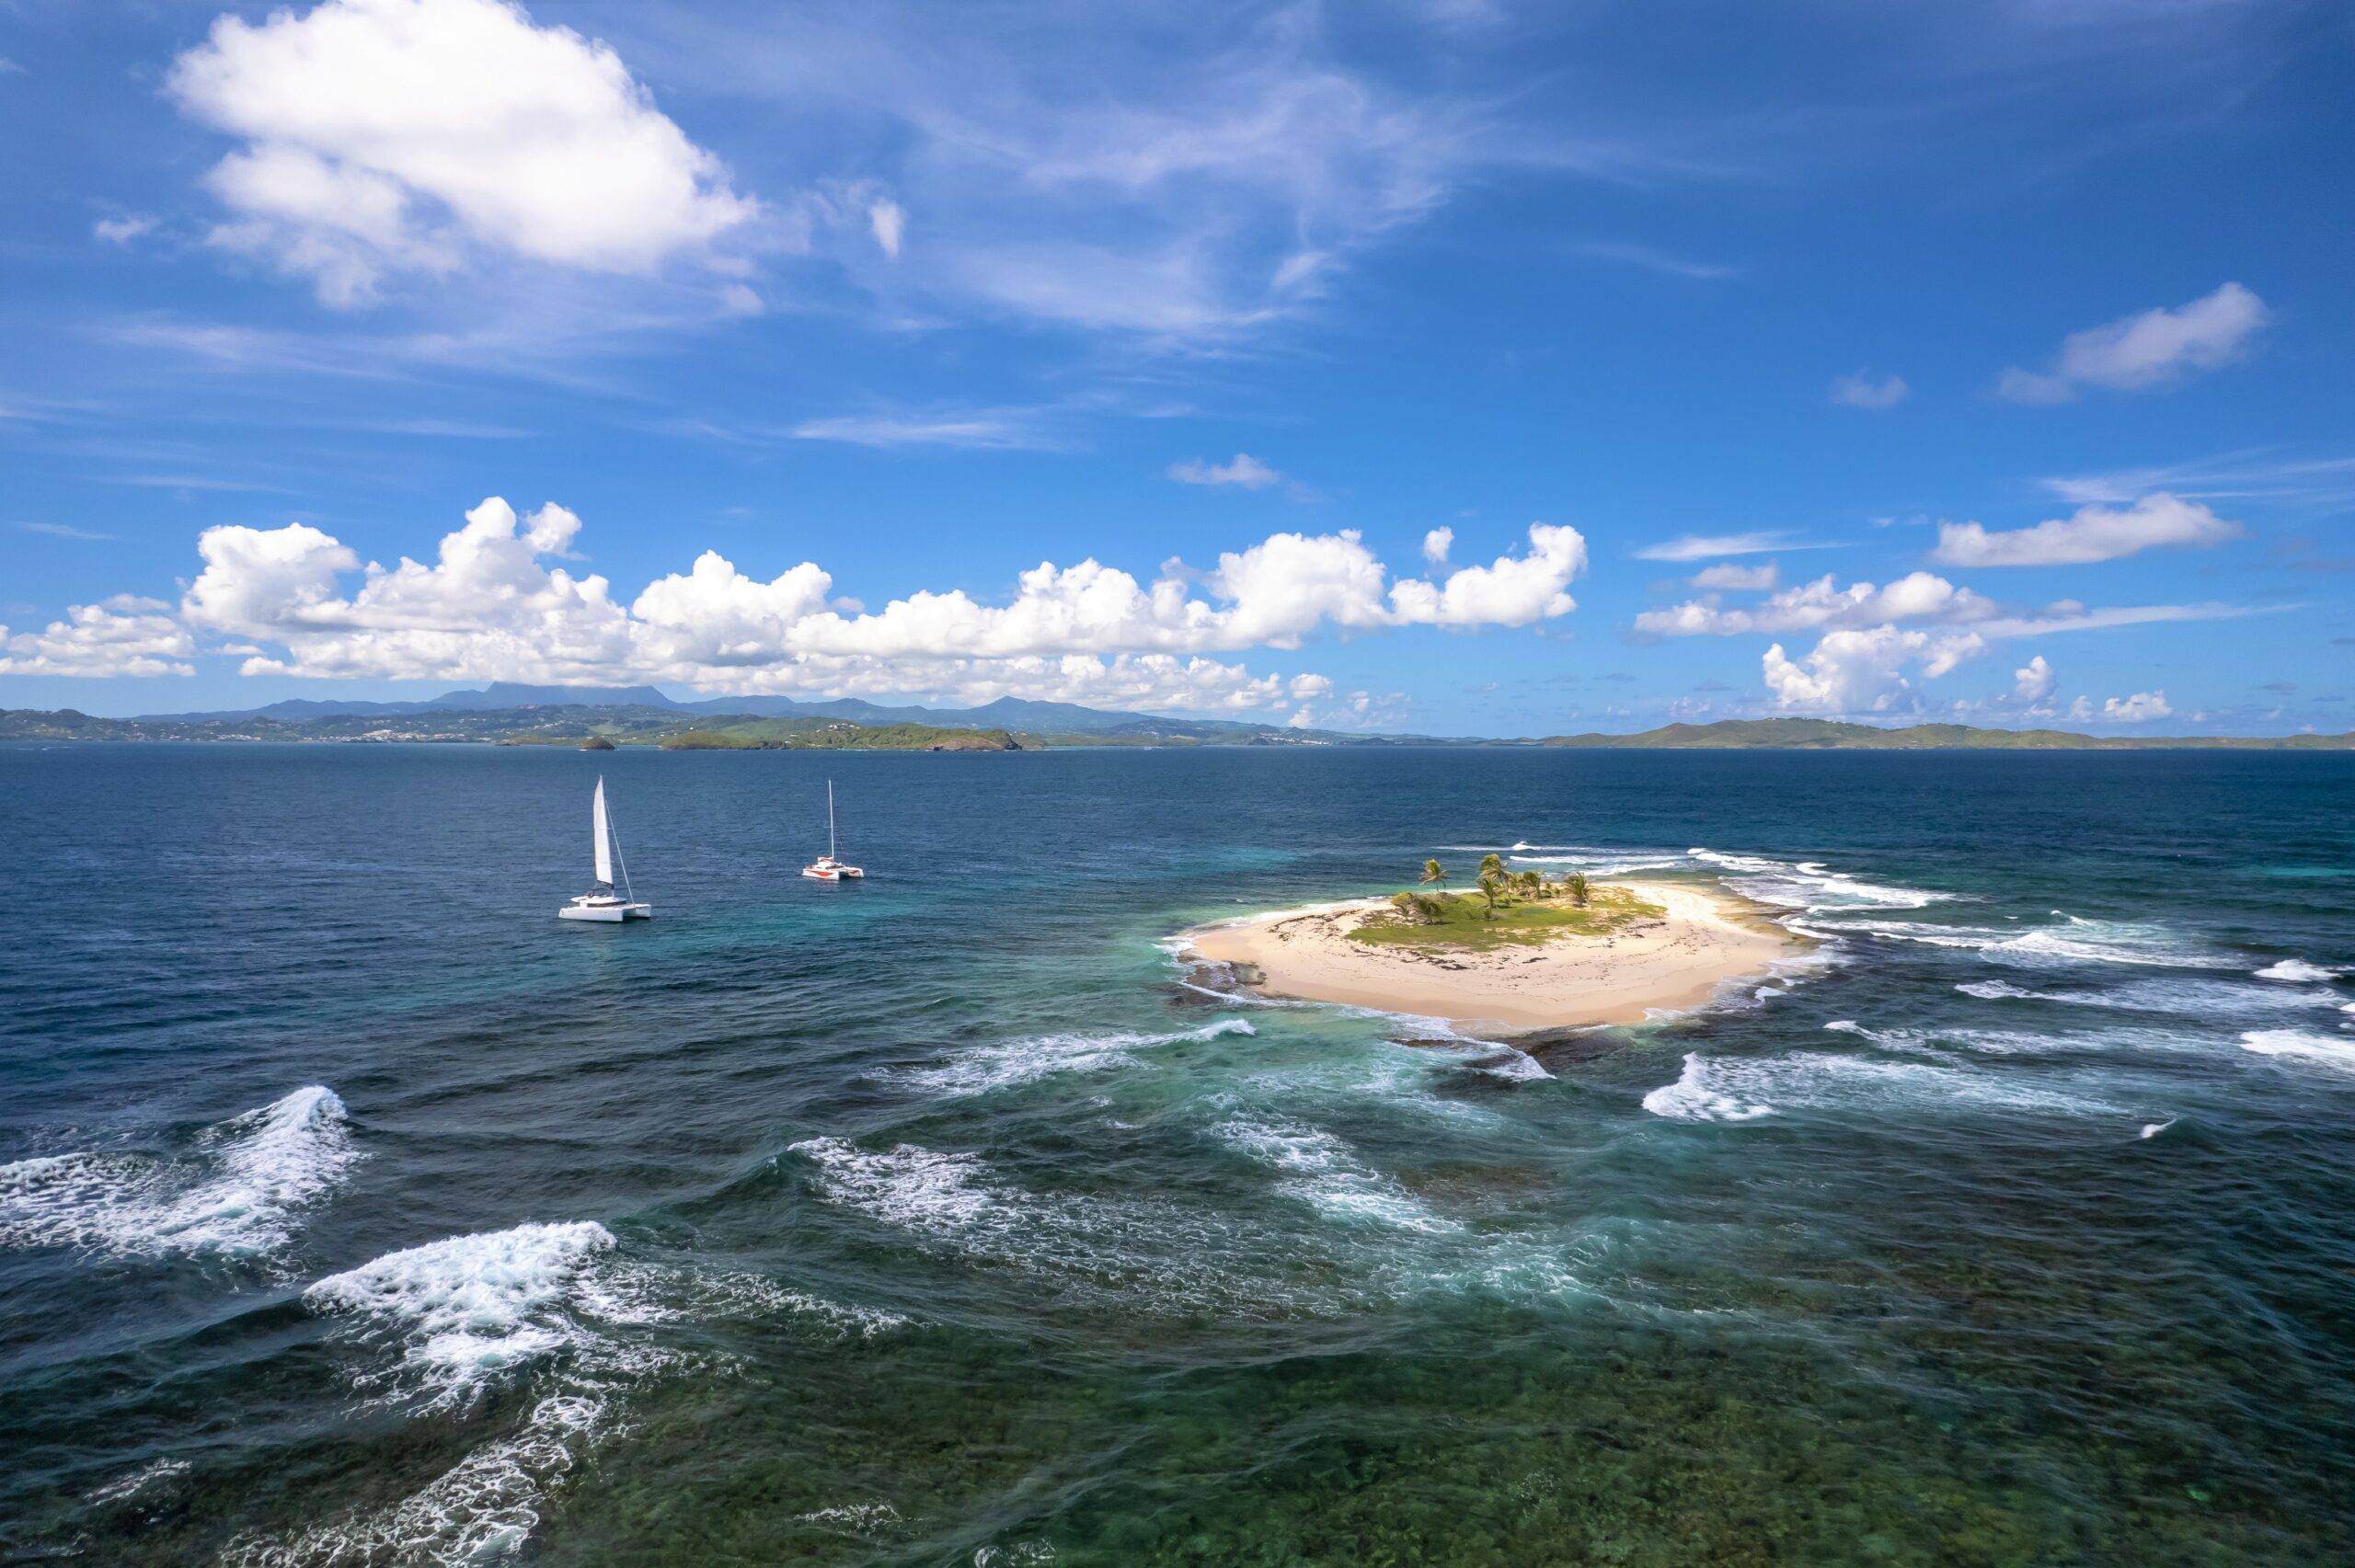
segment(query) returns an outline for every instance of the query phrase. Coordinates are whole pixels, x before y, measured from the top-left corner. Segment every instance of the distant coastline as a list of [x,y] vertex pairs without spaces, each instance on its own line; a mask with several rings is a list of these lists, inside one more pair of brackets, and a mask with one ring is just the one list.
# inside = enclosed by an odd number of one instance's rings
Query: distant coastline
[[2099,736],[2053,729],[2011,730],[1946,724],[1887,727],[1796,716],[1672,725],[1622,735],[1595,732],[1529,738],[1370,734],[1223,719],[1189,718],[1008,698],[969,709],[882,705],[857,699],[804,700],[766,694],[680,702],[653,688],[549,687],[498,682],[419,702],[293,699],[249,710],[103,717],[74,710],[0,710],[0,740],[487,743],[578,747],[591,740],[675,750],[849,750],[999,751],[1079,748],[1314,747],[1489,747],[1565,749],[2132,750],[2355,750],[2355,733],[2273,737]]

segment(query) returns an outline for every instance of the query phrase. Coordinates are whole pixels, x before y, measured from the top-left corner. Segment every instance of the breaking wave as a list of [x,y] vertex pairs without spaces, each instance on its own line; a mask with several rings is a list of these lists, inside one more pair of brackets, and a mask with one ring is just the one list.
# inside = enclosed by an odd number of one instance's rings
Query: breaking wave
[[1817,862],[1787,863],[1757,856],[1729,854],[1697,847],[1686,851],[1689,858],[1718,870],[1737,891],[1761,903],[1814,913],[1870,910],[1918,909],[1951,897],[1940,892],[1869,882],[1834,871]]
[[2254,971],[2258,978],[2270,980],[2301,983],[2324,983],[2335,979],[2338,971],[2300,959],[2287,958]]
[[1643,1097],[1642,1107],[1654,1116],[1691,1121],[1739,1122],[1773,1115],[1775,1107],[1763,1103],[1748,1102],[1719,1090],[1708,1063],[1698,1052],[1685,1055],[1682,1074],[1676,1082],[1652,1090]]
[[399,1345],[404,1364],[442,1398],[465,1395],[500,1374],[567,1347],[592,1344],[596,1335],[579,1320],[585,1302],[577,1283],[595,1255],[616,1245],[611,1231],[594,1222],[522,1225],[507,1230],[459,1236],[382,1255],[359,1268],[319,1280],[304,1291],[304,1301],[316,1311],[352,1315]]
[[1862,920],[1844,921],[1835,928],[1842,933],[1863,933],[1891,940],[1979,953],[1990,961],[2012,967],[2046,969],[2083,965],[2122,965],[2133,967],[2208,969],[2231,967],[2231,960],[2157,924],[2089,920],[2061,914],[2063,924],[2020,931],[1898,921]]
[[805,1315],[837,1333],[868,1335],[901,1325],[905,1319],[818,1299],[751,1276],[664,1270],[625,1258],[604,1225],[584,1222],[521,1225],[505,1230],[461,1235],[384,1254],[359,1267],[318,1280],[302,1294],[311,1310],[352,1323],[356,1341],[397,1353],[390,1370],[358,1374],[362,1389],[394,1386],[420,1397],[422,1412],[471,1407],[486,1391],[533,1378],[546,1386],[512,1433],[475,1448],[419,1490],[385,1507],[357,1512],[288,1538],[241,1537],[224,1552],[224,1561],[256,1565],[316,1562],[475,1562],[517,1551],[538,1525],[548,1497],[618,1424],[620,1407],[637,1380],[685,1361],[630,1331],[719,1313],[763,1320]]
[[818,1195],[831,1204],[903,1231],[925,1244],[990,1265],[1047,1276],[1058,1289],[1103,1296],[1156,1310],[1294,1310],[1304,1304],[1301,1286],[1287,1276],[1286,1244],[1275,1232],[1174,1200],[1035,1192],[996,1175],[974,1154],[935,1150],[904,1143],[881,1150],[865,1150],[841,1138],[822,1137],[794,1144],[789,1150],[809,1162]]
[[314,1084],[206,1130],[192,1159],[178,1162],[85,1152],[37,1158],[0,1166],[0,1245],[63,1245],[128,1255],[209,1253],[247,1256],[273,1252],[291,1241],[303,1210],[332,1191],[359,1155],[350,1143],[345,1105],[332,1090]]
[[2243,1048],[2263,1055],[2309,1059],[2344,1070],[2355,1070],[2355,1039],[2287,1029],[2248,1031],[2240,1036]]
[[1205,1042],[1228,1036],[1250,1036],[1258,1033],[1252,1024],[1241,1019],[1224,1019],[1195,1029],[1157,1034],[1124,1032],[1097,1034],[1073,1033],[1041,1036],[969,1050],[940,1065],[906,1073],[908,1082],[951,1095],[975,1094],[1027,1083],[1057,1074],[1094,1072],[1134,1063],[1140,1051],[1175,1044]]
[[[2095,1095],[2073,1093],[2065,1084],[2034,1085],[2001,1071],[1930,1060],[1887,1060],[1838,1053],[1803,1051],[1772,1058],[1686,1057],[1680,1079],[1646,1094],[1643,1107],[1655,1116],[1694,1121],[1739,1121],[1797,1111],[1880,1114],[1906,1107],[1959,1107],[2062,1116],[2120,1114],[2118,1107]],[[1840,1020],[1840,1031],[1873,1038],[1873,1032]]]
[[1333,1218],[1427,1232],[1454,1231],[1461,1227],[1437,1214],[1395,1181],[1368,1168],[1340,1138],[1324,1129],[1295,1123],[1268,1123],[1234,1119],[1214,1129],[1215,1135],[1229,1147],[1283,1174],[1287,1190]]

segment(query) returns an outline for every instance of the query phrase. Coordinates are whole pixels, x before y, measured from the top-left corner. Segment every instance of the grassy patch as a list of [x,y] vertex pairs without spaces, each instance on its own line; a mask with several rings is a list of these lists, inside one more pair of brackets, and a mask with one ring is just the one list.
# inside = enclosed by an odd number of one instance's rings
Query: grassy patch
[[1486,899],[1477,894],[1442,894],[1436,897],[1437,919],[1419,921],[1388,911],[1370,917],[1349,933],[1352,940],[1379,946],[1485,949],[1501,945],[1535,945],[1558,935],[1599,936],[1666,915],[1662,906],[1644,901],[1626,887],[1595,885],[1588,906],[1578,906],[1568,897],[1500,899],[1491,920]]

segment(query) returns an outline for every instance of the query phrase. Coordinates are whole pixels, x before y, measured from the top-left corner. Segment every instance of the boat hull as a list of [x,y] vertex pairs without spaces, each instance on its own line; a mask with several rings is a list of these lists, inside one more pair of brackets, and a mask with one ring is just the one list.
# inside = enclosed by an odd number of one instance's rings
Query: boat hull
[[620,903],[616,904],[586,906],[569,905],[558,910],[558,918],[566,920],[606,923],[621,923],[628,920],[644,920],[651,918],[650,903]]

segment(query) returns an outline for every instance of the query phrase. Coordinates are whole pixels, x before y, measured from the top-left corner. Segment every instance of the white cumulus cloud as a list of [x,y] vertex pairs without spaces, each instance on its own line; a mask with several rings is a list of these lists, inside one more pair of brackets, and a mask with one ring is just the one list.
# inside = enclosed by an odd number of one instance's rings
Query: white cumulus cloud
[[1422,554],[1426,562],[1435,567],[1446,564],[1453,541],[1453,530],[1443,526],[1426,532],[1422,544]]
[[1182,484],[1215,486],[1235,486],[1249,490],[1262,489],[1281,483],[1283,475],[1265,463],[1245,452],[1237,452],[1230,462],[1218,464],[1196,458],[1172,463],[1166,470],[1167,477]]
[[478,246],[557,265],[607,272],[645,273],[752,217],[756,204],[732,191],[721,164],[662,114],[610,47],[560,26],[536,26],[522,8],[498,0],[328,0],[304,13],[281,9],[257,24],[228,15],[172,65],[167,90],[190,116],[244,141],[207,176],[209,189],[235,215],[213,237],[311,280],[325,302],[344,306],[367,302],[388,272],[452,272]]
[[1691,586],[1706,590],[1718,591],[1764,591],[1774,589],[1779,581],[1779,568],[1777,563],[1769,562],[1753,567],[1729,563],[1721,563],[1705,568],[1689,579]]
[[1983,640],[1970,632],[1933,633],[1883,626],[1828,632],[1802,659],[1790,659],[1780,643],[1770,646],[1761,661],[1764,681],[1780,707],[1832,714],[1883,712],[1907,704],[1913,689],[1904,671],[1918,665],[1924,677],[1936,679],[1984,650]]
[[2134,392],[2170,385],[2197,372],[2215,368],[2241,358],[2271,315],[2257,295],[2236,282],[2226,282],[2210,294],[2176,308],[2155,308],[2067,337],[2049,372],[2007,368],[1997,383],[1998,394],[2013,401],[2034,404],[2073,401],[2086,386]]
[[2033,705],[2043,701],[2052,691],[2055,676],[2043,655],[2036,655],[2024,666],[2015,670],[2016,695],[2023,703]]
[[2103,704],[2102,716],[2107,722],[2131,724],[2170,717],[2174,712],[2163,690],[2145,692],[2137,692],[2124,698],[2109,697]]
[[50,623],[42,631],[13,635],[0,625],[0,674],[90,677],[188,675],[194,670],[187,661],[196,651],[192,636],[164,601],[120,594],[96,604],[74,606],[63,620]]
[[2238,536],[2240,525],[2220,517],[2204,504],[2161,492],[2148,495],[2121,509],[2089,503],[2066,519],[2049,520],[2022,530],[1992,532],[1977,521],[1942,522],[1933,559],[1950,566],[1987,567],[2089,564],[2121,558],[2160,546],[2210,547]]
[[1635,619],[1635,630],[1649,635],[1722,635],[1860,626],[1890,622],[1962,622],[1993,617],[1999,607],[1982,596],[1928,572],[1917,571],[1883,586],[1859,581],[1842,589],[1832,574],[1785,589],[1752,606],[1726,608],[1714,594],[1660,610],[1640,612]]
[[1264,677],[1206,655],[1256,647],[1293,648],[1317,631],[1526,625],[1575,609],[1567,586],[1586,566],[1585,540],[1574,528],[1532,524],[1526,549],[1434,578],[1394,578],[1356,532],[1273,534],[1195,575],[1172,560],[1152,582],[1089,558],[1066,567],[1046,561],[1020,574],[1010,600],[987,603],[960,589],[912,591],[872,612],[837,594],[830,573],[808,561],[763,579],[711,550],[624,601],[603,576],[569,567],[581,520],[554,503],[525,515],[496,497],[474,508],[429,560],[366,565],[343,543],[313,525],[211,527],[197,541],[202,567],[177,607],[128,600],[75,610],[73,621],[6,643],[12,673],[118,663],[191,657],[200,635],[243,656],[246,673],[339,678],[506,680],[599,684],[656,680],[718,691],[796,691],[844,695],[925,692],[982,702],[1006,693],[1132,705],[1269,708],[1326,695],[1323,676]]
[[98,220],[93,225],[93,236],[101,241],[117,246],[127,246],[152,232],[157,226],[157,219],[147,214],[130,213],[119,217]]
[[1911,388],[1902,378],[1893,373],[1876,380],[1865,372],[1838,376],[1832,383],[1828,395],[1829,401],[1835,406],[1875,411],[1891,408],[1910,395]]

